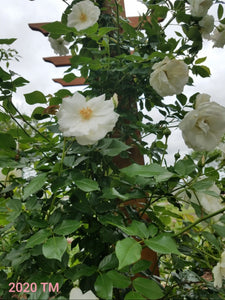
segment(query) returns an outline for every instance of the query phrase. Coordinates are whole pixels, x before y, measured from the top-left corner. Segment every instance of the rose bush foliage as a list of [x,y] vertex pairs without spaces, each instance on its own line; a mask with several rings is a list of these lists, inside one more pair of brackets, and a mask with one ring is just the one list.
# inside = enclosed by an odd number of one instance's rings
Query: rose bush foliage
[[[61,20],[45,25],[50,38],[65,40],[72,55],[71,65],[65,73],[64,80],[69,82],[76,77],[75,72],[86,79],[88,85],[78,96],[67,89],[61,89],[47,96],[40,91],[32,91],[24,95],[25,103],[35,106],[31,115],[22,114],[14,104],[13,98],[18,88],[29,82],[10,70],[11,49],[1,49],[1,58],[5,65],[0,68],[1,107],[0,116],[0,166],[1,170],[0,227],[0,298],[7,299],[13,296],[9,291],[9,282],[35,282],[39,289],[34,293],[15,293],[18,299],[68,299],[74,295],[103,299],[224,299],[224,230],[225,226],[224,207],[224,155],[217,147],[224,135],[224,107],[210,100],[208,95],[197,93],[188,98],[185,94],[185,86],[193,84],[193,76],[210,77],[210,71],[203,63],[205,59],[198,56],[202,46],[202,21],[211,5],[217,8],[217,26],[224,23],[223,6],[219,1],[163,1],[143,0],[148,12],[140,18],[138,28],[133,28],[125,18],[120,16],[121,7],[114,1],[108,1],[107,10],[102,0],[92,1],[81,1],[75,0],[66,8]],[[179,152],[174,153],[174,162],[170,166],[166,161],[167,146],[173,126],[182,128],[185,142],[196,151],[181,157]],[[159,65],[160,69],[165,62],[179,62],[185,71],[181,76],[180,70],[173,69],[171,78],[170,69],[164,69],[157,79],[157,87],[165,77],[171,99],[169,104],[164,102],[165,87],[157,89],[151,81]],[[101,101],[99,122],[87,123],[95,113],[91,103],[92,99]],[[41,282],[59,283],[59,291],[43,291]],[[152,250],[158,256],[157,260],[150,261],[143,259],[142,254],[147,249]],[[172,21],[177,23],[175,37],[166,36],[165,31]],[[162,116],[159,122],[153,122],[153,109],[157,109]],[[3,39],[0,44],[10,47],[15,39]],[[153,143],[147,144],[141,137],[155,136]],[[7,176],[18,171],[22,172],[22,176]],[[171,92],[171,83],[175,77],[175,89]],[[94,17],[91,10],[86,9],[94,6]],[[143,155],[147,162],[143,166]],[[211,28],[208,33],[212,39]]]

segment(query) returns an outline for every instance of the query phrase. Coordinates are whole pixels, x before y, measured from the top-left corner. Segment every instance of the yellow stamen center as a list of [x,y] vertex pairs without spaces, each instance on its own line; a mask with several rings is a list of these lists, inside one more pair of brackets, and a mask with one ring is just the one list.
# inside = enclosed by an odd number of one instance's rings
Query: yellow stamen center
[[87,15],[85,13],[81,13],[80,16],[80,21],[82,22],[86,22],[87,18]]
[[82,109],[81,108],[80,112],[79,112],[83,119],[88,120],[91,118],[93,112],[91,108],[87,107]]

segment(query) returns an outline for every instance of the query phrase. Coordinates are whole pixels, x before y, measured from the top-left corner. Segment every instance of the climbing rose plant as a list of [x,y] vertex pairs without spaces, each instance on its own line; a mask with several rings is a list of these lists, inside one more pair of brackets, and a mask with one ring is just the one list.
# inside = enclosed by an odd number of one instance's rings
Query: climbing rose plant
[[[216,0],[164,1],[143,0],[146,9],[135,29],[122,14],[122,7],[115,1],[92,0],[70,1],[60,20],[42,26],[49,34],[48,39],[56,54],[72,54],[71,65],[64,74],[64,80],[68,82],[80,76],[86,80],[86,87],[75,93],[63,88],[50,95],[45,95],[40,91],[31,91],[24,95],[24,102],[34,107],[31,115],[21,113],[14,103],[14,95],[20,87],[29,82],[11,70],[10,60],[17,57],[17,51],[11,48],[15,39],[1,39],[0,96],[0,236],[0,299],[106,299],[124,300],[139,299],[224,299],[225,295],[225,251],[224,151],[225,107],[217,102],[215,97],[199,91],[189,97],[185,94],[188,86],[192,86],[196,75],[203,78],[211,76],[209,68],[204,64],[206,57],[201,57],[199,53],[203,46],[203,39],[211,40],[211,47],[224,47],[224,3]],[[184,141],[190,149],[184,156],[174,152],[174,162],[167,161],[168,144],[171,140],[174,128],[181,131]],[[155,109],[161,116],[160,121],[153,121]],[[167,28],[174,32],[171,36],[167,36]],[[211,10],[218,12],[214,16],[208,15]],[[150,135],[152,142],[145,142]]]

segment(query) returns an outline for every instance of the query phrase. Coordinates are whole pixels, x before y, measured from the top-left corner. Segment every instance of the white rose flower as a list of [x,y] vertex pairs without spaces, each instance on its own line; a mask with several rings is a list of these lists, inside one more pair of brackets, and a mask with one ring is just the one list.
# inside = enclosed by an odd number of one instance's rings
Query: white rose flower
[[97,22],[100,15],[100,9],[96,6],[94,5],[92,1],[88,0],[83,0],[74,5],[71,12],[68,16],[67,26],[71,27],[75,27],[77,31],[83,30],[94,25]]
[[225,108],[217,103],[213,102],[209,102],[210,95],[205,94],[201,94],[197,96],[196,109],[193,110],[187,113],[182,121],[180,122],[179,127],[182,131],[182,135],[187,146],[197,151],[210,151],[214,149],[219,143],[221,139],[225,132]]
[[98,298],[94,295],[92,291],[89,291],[84,294],[82,292],[77,286],[76,288],[74,288],[70,291],[69,300],[79,300],[77,299],[82,300],[98,300]]
[[50,37],[48,39],[52,48],[53,49],[55,54],[63,55],[67,55],[69,52],[69,51],[66,46],[69,43],[67,42],[61,37],[57,39],[54,39]]
[[207,14],[208,10],[211,6],[212,4],[212,0],[189,0],[190,5],[191,15],[195,17],[203,17]]
[[182,61],[174,59],[170,60],[167,56],[162,61],[153,65],[153,71],[150,77],[150,84],[156,91],[161,97],[173,95],[182,93],[184,86],[188,81],[189,75],[188,66]]
[[[197,204],[200,204],[205,212],[208,214],[214,213],[215,212],[221,209],[225,208],[225,205],[221,202],[223,201],[221,197],[220,196],[220,191],[218,187],[214,184],[207,190],[210,192],[216,193],[214,197],[212,194],[208,194],[203,192],[197,192],[192,194],[191,201]],[[219,214],[211,218],[214,222],[218,222],[222,215],[223,214]]]
[[225,43],[225,25],[221,24],[220,26],[213,31],[213,36],[212,34],[211,39],[214,43],[213,47],[222,48],[224,47]]
[[119,116],[114,110],[114,105],[112,99],[105,101],[105,94],[98,97],[95,97],[88,101],[86,99],[83,95],[77,92],[71,97],[64,98],[60,108],[56,115],[58,118],[59,127],[64,136],[71,137],[71,136],[76,137],[78,143],[82,145],[88,145],[93,144],[99,140],[105,137],[108,132],[112,131],[117,121]]
[[[186,203],[194,203],[201,206],[205,213],[210,214],[216,212],[221,209],[225,208],[225,204],[222,199],[220,195],[221,191],[220,190],[217,186],[216,184],[211,184],[213,185],[208,188],[208,194],[206,190],[205,192],[188,190],[190,194],[190,198],[188,197],[186,192],[183,191],[183,192],[179,194],[179,198],[183,199]],[[210,218],[216,223],[220,223],[222,224],[219,220],[222,216],[223,214],[221,213],[217,215]],[[198,178],[201,180],[205,178],[203,175],[202,177]]]
[[201,27],[201,31],[200,29],[203,38],[208,39],[210,39],[210,33],[213,31],[214,27],[214,17],[211,15],[207,15],[203,17],[201,21],[199,21],[199,26]]
[[222,281],[224,277],[225,279],[225,251],[224,251],[221,256],[221,259],[213,269],[212,272],[214,276],[214,287],[216,287],[221,288],[222,286]]

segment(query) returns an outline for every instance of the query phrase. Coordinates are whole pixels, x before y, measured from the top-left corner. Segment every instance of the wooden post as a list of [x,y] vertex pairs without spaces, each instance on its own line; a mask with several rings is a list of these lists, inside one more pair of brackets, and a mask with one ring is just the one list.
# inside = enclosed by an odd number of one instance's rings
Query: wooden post
[[[128,166],[134,162],[141,165],[144,165],[144,158],[139,149],[137,145],[134,144],[133,140],[129,137],[126,141],[127,144],[132,146],[130,150],[130,154],[129,158],[122,158],[118,156],[114,158],[114,162],[117,166],[120,169]],[[156,275],[159,275],[159,271],[157,263],[157,253],[146,247],[142,251],[141,258],[151,262],[150,270]],[[146,199],[135,199],[120,203],[119,206],[122,212],[129,218],[126,208],[128,206],[132,206],[137,212],[142,211],[146,204]],[[119,105],[122,111],[127,111],[132,109],[133,113],[138,113],[137,104],[135,99],[130,98],[127,102],[129,104],[124,104],[123,97],[122,95],[118,95]],[[112,6],[112,1],[108,0],[105,1],[104,5],[106,9],[104,11],[109,14],[115,13],[115,6],[116,5]],[[125,18],[125,7],[124,0],[117,0],[118,4],[122,6],[123,10],[121,16]],[[142,219],[150,223],[152,223],[147,214],[143,214]],[[118,138],[121,136],[119,128],[113,135],[113,137]],[[141,139],[140,132],[136,130],[135,133],[138,138]],[[129,119],[125,121],[129,124]],[[138,277],[138,274],[134,277]]]

